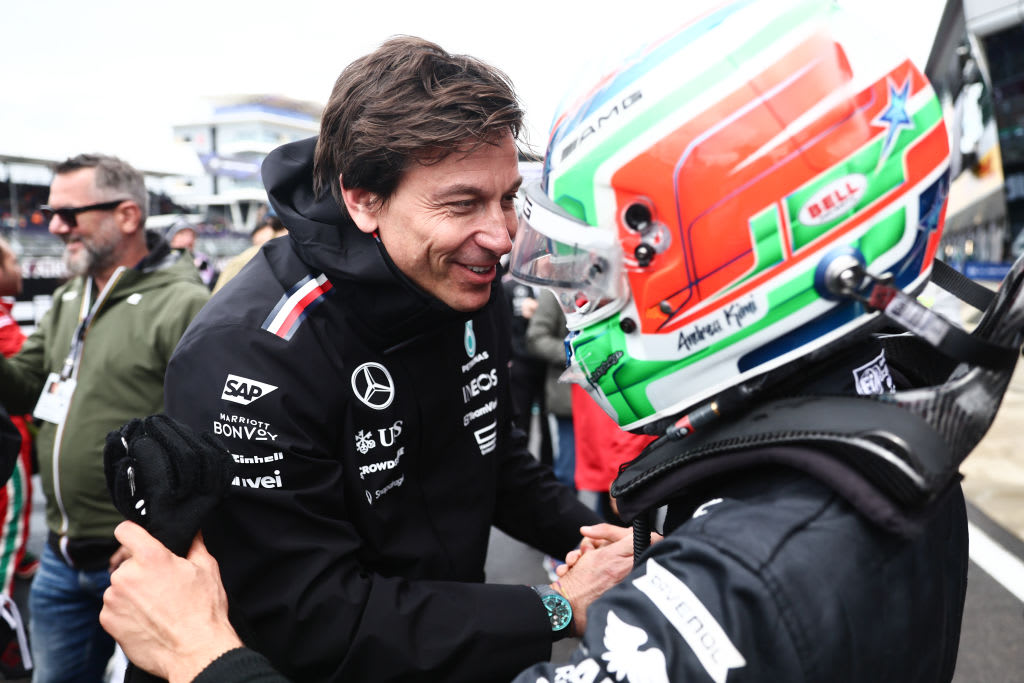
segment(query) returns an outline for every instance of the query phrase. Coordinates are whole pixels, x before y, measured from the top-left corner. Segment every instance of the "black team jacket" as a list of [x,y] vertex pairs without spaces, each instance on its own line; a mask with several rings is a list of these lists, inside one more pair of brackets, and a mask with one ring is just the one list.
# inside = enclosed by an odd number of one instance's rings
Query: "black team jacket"
[[553,556],[562,556],[579,542],[578,526],[600,521],[529,454],[523,433],[512,424],[508,377],[510,335],[500,282],[496,279],[488,305],[473,314],[458,313],[419,289],[398,271],[377,239],[359,232],[329,196],[317,201],[311,189],[313,138],[281,147],[264,161],[263,175],[273,206],[291,234],[272,241],[201,311],[181,341],[169,365],[165,395],[168,414],[197,430],[212,432],[223,440],[239,465],[230,496],[202,528],[207,545],[218,560],[229,597],[249,646],[266,655],[278,670],[296,681],[506,681],[528,665],[550,657],[551,634],[544,607],[529,586],[485,584],[484,565],[491,525]]

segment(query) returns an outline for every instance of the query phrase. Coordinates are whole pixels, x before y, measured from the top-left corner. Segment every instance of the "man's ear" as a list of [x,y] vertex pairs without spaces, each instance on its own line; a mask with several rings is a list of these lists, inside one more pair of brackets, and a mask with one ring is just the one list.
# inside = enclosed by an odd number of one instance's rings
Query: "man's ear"
[[140,224],[142,216],[139,206],[133,201],[124,201],[115,211],[114,216],[118,223],[118,227],[123,234],[128,235],[140,232]]
[[360,231],[369,234],[373,233],[378,227],[377,216],[377,205],[375,193],[363,188],[345,188],[339,175],[339,182],[346,209]]

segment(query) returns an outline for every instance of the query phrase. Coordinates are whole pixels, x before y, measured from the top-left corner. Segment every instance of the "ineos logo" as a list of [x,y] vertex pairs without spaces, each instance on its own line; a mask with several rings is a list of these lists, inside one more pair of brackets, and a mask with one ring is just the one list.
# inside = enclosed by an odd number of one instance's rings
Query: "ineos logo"
[[353,392],[362,403],[375,410],[382,410],[388,407],[393,401],[395,390],[393,379],[387,369],[379,363],[373,362],[367,362],[359,366],[352,374],[351,381]]

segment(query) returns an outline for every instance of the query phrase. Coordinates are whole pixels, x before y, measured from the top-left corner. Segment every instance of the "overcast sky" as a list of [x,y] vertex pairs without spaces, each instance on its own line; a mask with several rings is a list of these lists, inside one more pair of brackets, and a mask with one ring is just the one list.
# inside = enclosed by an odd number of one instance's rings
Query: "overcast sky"
[[[6,0],[3,4],[0,79],[0,153],[59,159],[84,151],[112,152],[145,169],[180,167],[182,151],[172,143],[171,125],[201,118],[206,109],[203,96],[248,93],[272,93],[324,103],[341,68],[394,34],[407,33],[433,40],[449,51],[472,54],[507,71],[525,104],[530,141],[541,149],[552,117],[564,93],[565,83],[608,65],[679,23],[684,8],[708,4],[709,0],[631,0],[623,3],[565,0],[518,0],[513,2],[385,0],[178,0],[164,4],[140,0]],[[909,53],[923,68],[945,0],[842,0],[861,13],[874,12],[881,30],[906,43]]]

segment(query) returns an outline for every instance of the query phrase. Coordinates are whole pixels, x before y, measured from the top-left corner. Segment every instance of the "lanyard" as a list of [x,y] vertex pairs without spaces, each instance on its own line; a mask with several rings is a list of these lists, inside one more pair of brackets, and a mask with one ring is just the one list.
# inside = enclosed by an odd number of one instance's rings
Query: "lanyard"
[[91,323],[102,306],[109,297],[117,282],[125,270],[124,266],[119,266],[110,277],[90,308],[89,303],[92,293],[92,277],[86,280],[79,316],[79,323],[72,337],[71,346],[61,372],[61,380],[66,380],[73,376],[77,376],[77,366],[80,360],[85,336]]

